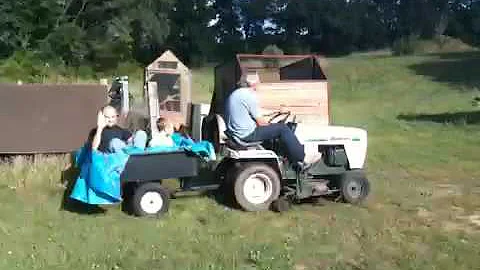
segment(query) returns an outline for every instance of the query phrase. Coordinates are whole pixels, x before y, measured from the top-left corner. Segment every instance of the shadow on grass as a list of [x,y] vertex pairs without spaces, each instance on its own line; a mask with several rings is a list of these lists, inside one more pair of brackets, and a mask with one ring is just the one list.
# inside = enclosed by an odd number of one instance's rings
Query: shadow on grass
[[92,214],[102,214],[106,212],[106,210],[98,206],[94,205],[89,205],[76,200],[69,197],[74,187],[75,183],[80,171],[74,165],[74,156],[72,153],[70,162],[70,166],[62,172],[61,179],[61,183],[66,187],[61,203],[60,210],[81,214],[91,215]]
[[473,88],[480,88],[480,52],[465,52],[463,53],[433,54],[431,56],[437,56],[436,60],[429,61],[411,65],[409,68],[419,75],[430,77],[434,82],[447,83],[459,88],[458,90],[465,90],[469,91]]
[[[218,172],[214,170],[207,168],[201,168],[197,177],[192,178],[184,181],[183,186],[180,188],[184,190],[176,194],[174,197],[179,198],[185,196],[204,196],[214,201],[219,205],[221,205],[227,209],[240,209],[233,199],[232,187],[226,184],[225,180],[218,180]],[[194,188],[197,187],[198,189]]]
[[480,124],[480,111],[469,111],[465,112],[446,113],[432,114],[401,114],[396,117],[400,120],[411,121],[431,122],[444,124],[465,125],[476,125]]

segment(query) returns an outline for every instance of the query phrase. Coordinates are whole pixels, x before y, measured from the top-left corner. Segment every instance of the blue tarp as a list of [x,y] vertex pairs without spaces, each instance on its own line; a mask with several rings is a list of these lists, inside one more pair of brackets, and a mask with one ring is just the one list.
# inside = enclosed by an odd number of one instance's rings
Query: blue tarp
[[181,150],[193,153],[206,160],[215,160],[216,158],[214,149],[211,143],[207,141],[196,142],[179,134],[174,133],[172,137],[175,143],[174,147],[149,147],[145,149],[130,147],[125,148],[123,152],[111,153],[103,153],[92,149],[86,144],[77,151],[75,159],[77,168],[80,168],[80,172],[73,189],[70,198],[89,204],[99,205],[110,204],[115,204],[122,201],[120,183],[120,176],[124,169],[130,155],[141,154],[150,154],[162,152],[177,151]]

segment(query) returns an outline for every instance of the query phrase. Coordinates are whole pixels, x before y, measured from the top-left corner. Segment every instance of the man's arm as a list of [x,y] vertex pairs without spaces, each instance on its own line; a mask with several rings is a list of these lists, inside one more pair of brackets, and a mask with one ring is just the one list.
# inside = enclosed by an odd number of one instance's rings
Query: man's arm
[[100,110],[97,116],[97,128],[94,136],[93,137],[92,144],[92,148],[93,150],[97,150],[101,142],[101,138],[102,132],[105,126],[105,120],[102,112]]
[[265,117],[263,116],[258,116],[260,117],[256,117],[255,120],[258,126],[264,126],[269,125],[269,123]]
[[98,127],[96,130],[95,134],[92,141],[92,149],[94,150],[98,150],[98,148],[101,142],[101,136],[103,129],[103,128]]
[[259,106],[258,101],[255,96],[252,95],[250,99],[247,104],[251,116],[255,121],[258,126],[264,126],[269,125],[268,121],[265,117],[269,115],[265,115],[259,108]]
[[126,129],[122,129],[122,139],[126,142],[128,143],[133,141],[133,135],[130,131]]
[[270,125],[269,118],[276,114],[276,111],[272,111],[267,109],[260,108],[259,111],[260,112],[258,117],[255,118],[258,125],[261,126]]

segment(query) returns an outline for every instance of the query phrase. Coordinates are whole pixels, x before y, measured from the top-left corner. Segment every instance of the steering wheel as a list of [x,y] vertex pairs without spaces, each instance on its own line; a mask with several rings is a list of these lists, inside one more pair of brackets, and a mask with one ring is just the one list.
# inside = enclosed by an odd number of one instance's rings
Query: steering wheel
[[272,123],[272,121],[281,116],[284,118],[277,123],[285,123],[288,118],[291,114],[291,112],[289,111],[277,111],[275,112],[274,112],[270,115],[274,115],[268,120],[268,123]]

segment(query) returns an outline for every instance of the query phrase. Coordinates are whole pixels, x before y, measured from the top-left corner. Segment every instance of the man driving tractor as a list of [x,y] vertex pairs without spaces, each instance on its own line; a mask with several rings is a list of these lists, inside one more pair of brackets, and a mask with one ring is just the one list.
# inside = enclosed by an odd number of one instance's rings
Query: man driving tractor
[[261,82],[257,73],[253,74],[245,74],[241,76],[239,83],[239,87],[230,94],[226,101],[225,112],[226,127],[228,132],[232,135],[246,142],[262,141],[279,138],[287,150],[287,157],[290,163],[298,169],[305,171],[309,169],[312,163],[305,161],[305,154],[304,147],[299,141],[291,129],[285,123],[268,123],[259,112],[258,100],[256,96],[257,85]]

